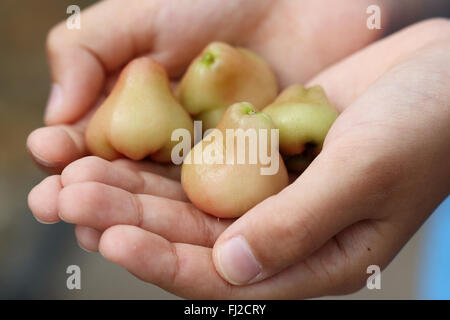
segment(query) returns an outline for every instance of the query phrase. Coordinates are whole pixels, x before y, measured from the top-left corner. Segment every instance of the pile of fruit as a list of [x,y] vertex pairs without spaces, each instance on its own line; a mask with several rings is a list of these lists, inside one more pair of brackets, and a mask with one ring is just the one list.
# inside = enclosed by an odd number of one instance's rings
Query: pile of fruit
[[[181,181],[187,196],[199,209],[216,216],[225,218],[238,217],[266,198],[279,192],[288,185],[287,169],[302,172],[320,151],[326,135],[337,116],[320,85],[306,89],[300,85],[294,85],[287,88],[277,96],[279,90],[277,80],[268,63],[251,51],[215,41],[207,46],[191,64],[173,94],[166,70],[154,60],[144,57],[133,60],[124,68],[113,90],[91,119],[86,134],[87,145],[91,153],[109,160],[125,157],[135,160],[140,160],[148,157],[154,161],[165,163],[173,162],[175,153],[184,158]],[[235,155],[240,151],[251,152],[250,135],[246,136],[249,142],[243,146],[235,135],[229,140],[226,133],[231,129],[245,131],[252,128],[259,131],[254,135],[258,148],[264,147],[268,154],[251,162],[249,153],[245,162],[237,162]],[[204,133],[202,141],[194,145],[194,120],[201,121]],[[188,150],[178,148],[180,141],[172,137],[177,129],[190,135],[182,141],[188,145]],[[269,167],[268,159],[279,161],[275,172],[263,175],[261,169]],[[278,129],[276,137],[272,135],[273,129]],[[222,148],[215,148],[220,141]],[[194,158],[204,160],[198,162]]]

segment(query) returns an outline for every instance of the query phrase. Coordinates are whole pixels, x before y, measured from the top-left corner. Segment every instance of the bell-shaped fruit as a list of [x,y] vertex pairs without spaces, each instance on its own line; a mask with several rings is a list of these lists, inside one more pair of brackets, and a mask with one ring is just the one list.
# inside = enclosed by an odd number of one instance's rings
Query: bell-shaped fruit
[[288,176],[286,168],[278,151],[278,132],[275,128],[270,117],[256,110],[250,103],[243,102],[232,105],[225,112],[216,129],[212,129],[205,133],[204,139],[192,148],[184,160],[182,168],[181,179],[182,185],[188,197],[196,207],[217,217],[229,218],[238,217],[266,198],[277,193],[288,185]]
[[111,93],[96,112],[90,122],[86,132],[86,139],[88,147],[92,154],[111,160],[118,158],[123,155],[134,160],[139,160],[148,156],[157,162],[170,162],[172,149],[178,142],[170,140],[173,130],[180,128],[186,129],[193,135],[193,122],[189,115],[176,99],[171,90],[167,74],[164,68],[158,62],[146,57],[142,57],[131,61],[123,70]]
[[280,132],[280,150],[283,155],[297,155],[302,153],[308,149],[312,149],[317,154],[321,149],[328,131],[338,115],[329,102],[323,89],[321,86],[314,86],[307,89],[300,85],[293,85],[284,90],[276,99],[272,104],[264,108],[263,112],[269,115]]
[[235,103],[246,101],[254,105],[255,109],[260,110],[273,101],[277,95],[278,89],[277,79],[266,61],[255,53],[246,49],[232,46],[219,42],[213,42],[207,46],[191,64],[183,77],[177,90],[177,96],[180,102],[196,120],[201,120],[204,130],[216,127],[227,107]]

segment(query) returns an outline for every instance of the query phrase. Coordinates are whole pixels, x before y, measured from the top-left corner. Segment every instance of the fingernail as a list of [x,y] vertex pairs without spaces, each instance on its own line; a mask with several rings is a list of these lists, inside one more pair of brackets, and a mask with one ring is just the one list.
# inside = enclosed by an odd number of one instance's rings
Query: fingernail
[[39,219],[34,215],[33,216],[39,223],[49,225],[58,223],[60,221],[52,221],[46,222],[48,221],[43,221]]
[[31,150],[31,148],[27,146],[27,149],[32,158],[37,164],[48,168],[53,167],[52,165],[41,157]]
[[62,89],[60,85],[56,83],[52,84],[52,85],[48,101],[47,102],[46,112],[45,115],[45,119],[48,120],[55,116],[56,114],[60,112],[62,101]]
[[262,268],[255,258],[246,240],[243,237],[239,236],[230,239],[219,247],[218,252],[218,262],[220,271],[227,281],[233,284],[246,284],[260,274]]
[[94,251],[89,250],[85,248],[77,241],[78,246],[83,250],[89,253],[94,253]]

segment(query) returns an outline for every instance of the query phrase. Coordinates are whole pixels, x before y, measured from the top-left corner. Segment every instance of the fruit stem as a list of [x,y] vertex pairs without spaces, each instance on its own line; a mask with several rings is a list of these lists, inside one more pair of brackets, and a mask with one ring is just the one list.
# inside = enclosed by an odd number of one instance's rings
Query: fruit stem
[[212,65],[215,61],[215,57],[213,53],[209,52],[206,52],[203,56],[201,60],[202,63],[208,66]]
[[252,104],[247,102],[241,102],[241,104],[243,108],[243,112],[248,115],[252,115],[256,113],[256,111],[254,109]]

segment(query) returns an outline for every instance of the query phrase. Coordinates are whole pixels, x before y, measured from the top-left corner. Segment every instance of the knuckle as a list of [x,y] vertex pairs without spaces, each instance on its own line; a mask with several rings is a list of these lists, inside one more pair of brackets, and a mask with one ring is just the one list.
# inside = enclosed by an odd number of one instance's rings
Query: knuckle
[[305,266],[309,269],[311,273],[326,290],[326,295],[341,295],[353,293],[364,287],[366,279],[366,275],[348,257],[345,252],[345,248],[339,244],[339,240],[335,238],[321,250],[326,250],[320,254],[313,256],[305,262]]
[[323,258],[322,264],[326,270],[326,272],[329,276],[330,280],[333,284],[333,294],[349,294],[357,291],[363,287],[365,283],[365,276],[353,262],[349,255],[347,254],[347,250],[345,246],[336,235],[333,239],[333,247],[335,254],[331,254]]
[[196,234],[195,239],[191,239],[200,244],[205,245],[210,247],[214,244],[216,236],[212,230],[211,226],[205,217],[198,209],[191,204],[186,203],[183,206],[182,212],[184,217],[188,219],[192,219],[193,225],[196,231],[197,230]]
[[132,193],[128,193],[131,198],[132,203],[134,207],[135,212],[136,212],[135,216],[136,216],[135,226],[140,227],[138,228],[144,229],[144,210],[142,202],[140,197],[139,196]]
[[172,268],[170,271],[169,281],[172,285],[176,286],[180,277],[180,273],[182,269],[182,264],[183,262],[178,253],[176,246],[172,244],[170,244],[172,259],[173,259]]
[[214,244],[216,239],[216,235],[209,220],[206,220],[208,219],[201,217],[197,212],[197,215],[199,220],[199,224],[201,227],[202,233],[206,242],[205,244],[211,248]]

